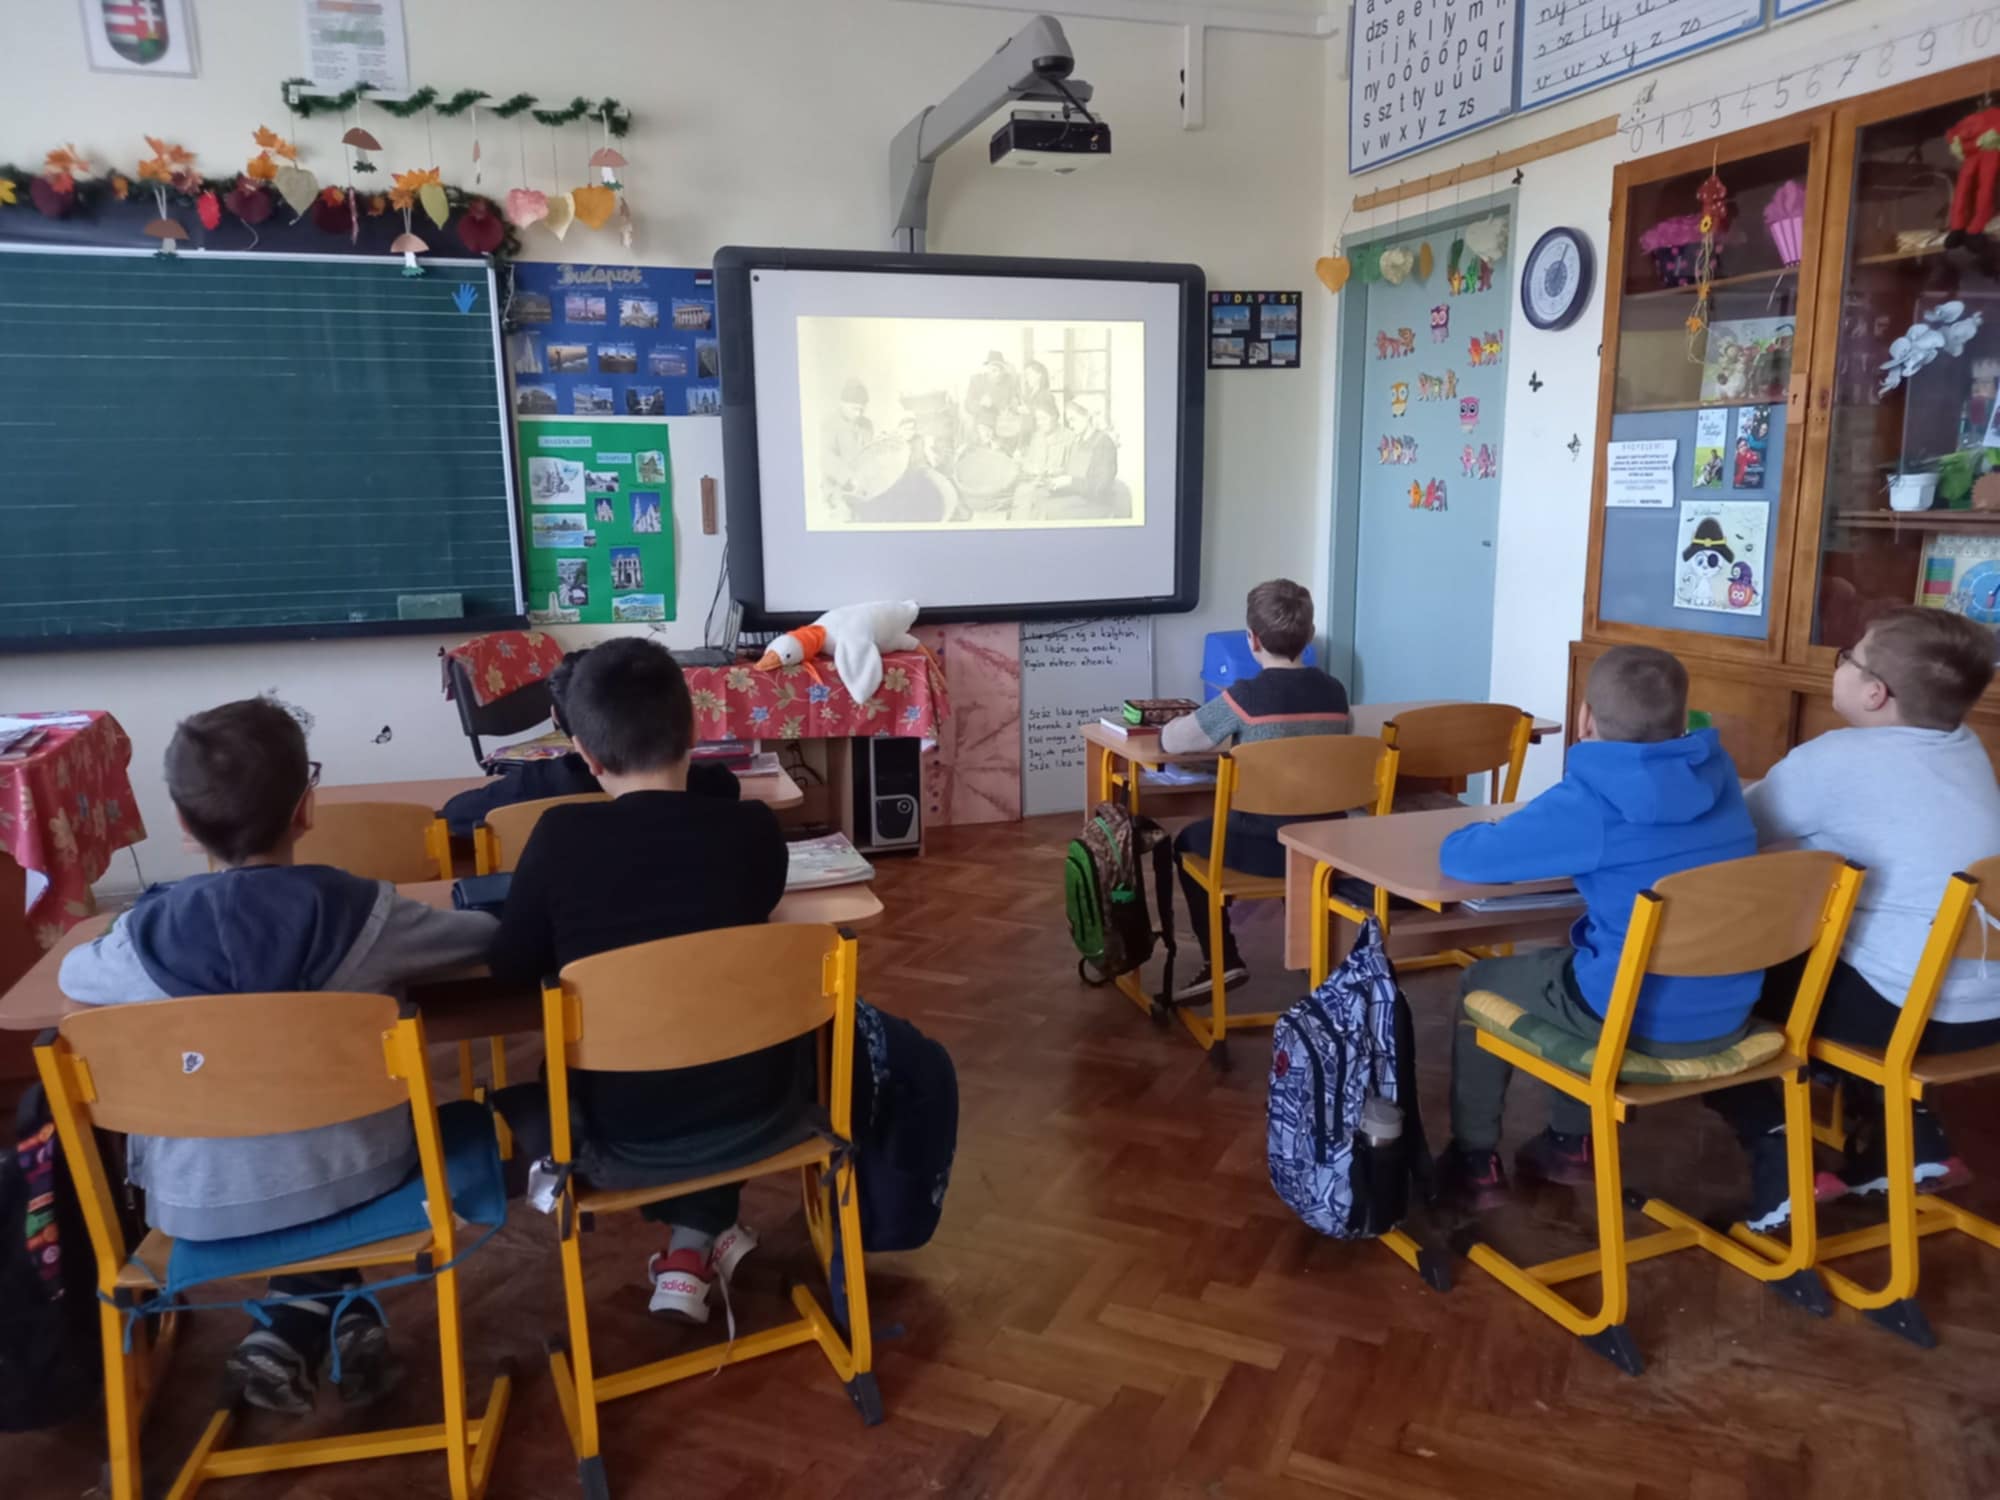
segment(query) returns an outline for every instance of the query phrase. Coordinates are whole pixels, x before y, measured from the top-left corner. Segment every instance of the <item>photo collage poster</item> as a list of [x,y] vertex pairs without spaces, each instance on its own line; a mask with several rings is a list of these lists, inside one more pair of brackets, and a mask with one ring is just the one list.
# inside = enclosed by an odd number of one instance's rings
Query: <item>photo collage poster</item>
[[1300,364],[1302,293],[1267,291],[1248,292],[1210,291],[1209,296],[1208,369],[1297,369]]
[[517,422],[529,616],[534,624],[664,623],[675,618],[676,585],[669,430],[664,420],[641,418],[576,419],[528,417]]
[[703,269],[517,261],[513,267],[511,292],[503,309],[506,356],[516,417],[611,417],[720,416],[719,359],[713,272]]

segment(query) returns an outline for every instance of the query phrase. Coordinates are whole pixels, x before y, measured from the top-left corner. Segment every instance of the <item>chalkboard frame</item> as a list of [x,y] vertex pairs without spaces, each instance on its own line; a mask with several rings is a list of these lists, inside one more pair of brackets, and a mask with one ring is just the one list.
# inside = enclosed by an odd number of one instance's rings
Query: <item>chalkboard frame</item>
[[[62,652],[281,641],[480,634],[486,631],[523,628],[527,623],[525,574],[519,494],[515,482],[517,458],[502,335],[497,267],[492,257],[426,257],[425,267],[484,277],[494,371],[496,409],[499,419],[516,608],[511,612],[412,620],[334,621],[303,624],[88,633],[39,637],[0,636],[0,657]],[[160,253],[150,248],[42,240],[0,241],[0,256],[12,253],[85,257],[142,257]],[[353,264],[353,253],[198,250],[181,253],[191,260]]]

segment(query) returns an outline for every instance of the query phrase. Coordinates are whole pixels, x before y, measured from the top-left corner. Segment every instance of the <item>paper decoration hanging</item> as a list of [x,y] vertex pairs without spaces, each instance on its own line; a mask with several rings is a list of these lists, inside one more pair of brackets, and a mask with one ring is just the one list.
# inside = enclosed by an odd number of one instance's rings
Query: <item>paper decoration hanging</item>
[[509,191],[505,201],[505,211],[507,219],[518,228],[525,229],[545,218],[549,210],[549,201],[546,195],[538,190],[517,188]]
[[358,126],[347,130],[342,137],[343,144],[354,148],[355,154],[351,171],[365,174],[374,172],[377,168],[365,153],[382,149],[380,142],[371,132]]
[[1338,294],[1347,283],[1352,271],[1351,262],[1343,255],[1320,257],[1315,264],[1315,274],[1330,293]]
[[1416,274],[1419,282],[1426,282],[1434,269],[1435,259],[1431,244],[1425,240],[1418,250]]
[[1364,245],[1351,256],[1354,277],[1364,285],[1382,280],[1381,259],[1382,251],[1380,245]]
[[617,193],[608,186],[594,185],[575,188],[569,195],[576,219],[590,229],[599,229],[610,220],[617,207]]
[[564,193],[552,196],[548,199],[543,225],[560,240],[564,239],[576,215],[571,193]]
[[300,167],[288,165],[278,168],[273,182],[274,188],[296,216],[302,216],[310,207],[318,192],[318,183],[314,174]]
[[505,230],[490,201],[483,198],[474,198],[468,202],[459,220],[457,232],[463,245],[475,254],[489,254],[500,246],[505,236]]
[[391,251],[402,255],[404,259],[404,276],[416,276],[425,274],[423,268],[417,264],[416,256],[428,250],[426,242],[413,233],[406,231],[391,244]]
[[1380,263],[1382,279],[1392,285],[1400,285],[1407,280],[1415,266],[1416,258],[1411,251],[1403,247],[1396,247],[1381,252]]
[[440,228],[446,227],[450,211],[448,197],[440,181],[437,169],[431,169],[428,179],[418,189],[418,200],[435,225]]

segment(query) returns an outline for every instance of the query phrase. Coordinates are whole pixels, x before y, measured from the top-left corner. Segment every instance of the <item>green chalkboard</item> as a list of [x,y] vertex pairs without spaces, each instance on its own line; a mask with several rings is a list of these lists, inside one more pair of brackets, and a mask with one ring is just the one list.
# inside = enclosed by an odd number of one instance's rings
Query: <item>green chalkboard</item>
[[509,452],[491,275],[483,261],[433,261],[423,276],[405,276],[400,258],[8,250],[0,254],[0,649],[487,628],[523,618]]

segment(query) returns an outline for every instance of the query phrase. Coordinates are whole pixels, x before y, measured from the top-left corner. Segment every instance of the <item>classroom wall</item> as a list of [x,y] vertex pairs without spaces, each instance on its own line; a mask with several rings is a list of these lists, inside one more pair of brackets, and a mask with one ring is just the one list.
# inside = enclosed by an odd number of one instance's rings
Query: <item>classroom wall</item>
[[[1491,696],[1552,718],[1565,714],[1568,646],[1581,632],[1584,595],[1607,237],[1614,169],[1631,157],[1624,137],[1617,135],[1523,167],[1506,273],[1516,293],[1509,331],[1494,609]],[[1654,84],[1662,101],[1686,94],[1707,80],[1818,59],[1838,40],[1882,18],[1887,6],[1842,6],[1504,124],[1354,178],[1346,172],[1348,101],[1343,47],[1327,49],[1325,241],[1330,248],[1344,221],[1350,237],[1389,227],[1398,217],[1393,207],[1349,214],[1354,197],[1528,145],[1622,111],[1640,88]],[[1596,253],[1598,274],[1591,305],[1568,329],[1553,334],[1534,331],[1518,308],[1521,256],[1544,232],[1559,225],[1584,229]],[[1521,795],[1541,791],[1562,775],[1562,744],[1555,738],[1529,752]],[[1512,173],[1472,180],[1432,197],[1432,209],[1478,199],[1511,183]],[[1329,343],[1337,334],[1337,299],[1321,296],[1322,356],[1330,388],[1338,381]],[[1320,457],[1330,477],[1335,459],[1329,422]],[[1426,207],[1419,196],[1403,204],[1406,219]],[[1582,445],[1574,458],[1566,447],[1574,434]],[[1544,384],[1538,393],[1528,383],[1536,374]]]
[[[701,265],[723,243],[873,247],[888,242],[887,142],[912,112],[946,93],[1023,23],[1021,14],[865,0],[607,0],[561,8],[530,0],[424,0],[406,6],[412,79],[445,87],[620,97],[638,114],[623,173],[640,235],[629,257],[612,234],[575,228],[562,246],[533,230],[529,251],[543,258]],[[1079,20],[1065,28],[1116,136],[1114,159],[1091,175],[1064,178],[989,169],[981,132],[959,146],[937,172],[930,244],[934,251],[1196,261],[1216,288],[1307,288],[1321,233],[1327,44],[1282,36],[1217,31],[1209,36],[1206,129],[1181,130],[1178,28]],[[14,656],[0,666],[7,707],[112,709],[135,740],[135,786],[153,836],[138,850],[148,879],[191,870],[155,771],[177,715],[228,697],[269,690],[315,715],[312,744],[330,782],[467,774],[472,759],[439,690],[434,639]],[[340,123],[296,123],[279,105],[278,82],[302,71],[297,6],[262,0],[194,0],[202,76],[188,81],[89,72],[74,4],[46,2],[11,15],[6,89],[0,91],[0,160],[34,161],[58,141],[131,169],[149,133],[185,144],[211,176],[238,171],[260,122],[300,141],[309,167],[338,178]],[[1325,553],[1321,362],[1309,331],[1302,372],[1210,377],[1202,607],[1194,615],[1161,617],[1156,640],[1160,691],[1195,692],[1203,633],[1240,625],[1242,593],[1256,580],[1286,571],[1308,579]],[[670,644],[697,644],[723,541],[699,536],[697,478],[721,472],[711,421],[675,422],[679,619],[665,631]],[[437,160],[451,181],[470,180],[470,122],[410,125],[370,111],[386,168]],[[522,153],[514,128],[488,117],[482,137],[489,187],[517,186]],[[557,141],[563,188],[582,183],[593,140],[573,126]],[[528,185],[550,188],[550,131],[527,127]],[[131,887],[131,863],[121,858],[105,889]]]

